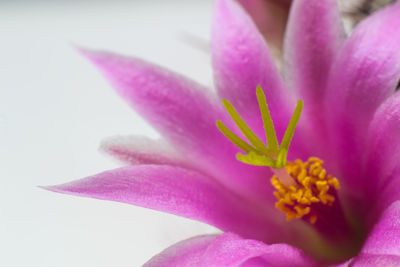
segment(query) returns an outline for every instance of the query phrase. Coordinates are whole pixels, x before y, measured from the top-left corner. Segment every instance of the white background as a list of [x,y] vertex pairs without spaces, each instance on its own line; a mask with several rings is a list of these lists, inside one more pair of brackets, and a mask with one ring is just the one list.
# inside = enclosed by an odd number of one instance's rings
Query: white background
[[157,138],[157,133],[131,110],[113,91],[93,66],[75,52],[69,44],[74,43],[88,47],[105,49],[140,57],[162,65],[186,75],[208,86],[212,84],[210,58],[203,45],[209,41],[209,33],[212,1],[137,0],[133,1],[20,1],[0,2],[0,266],[140,266],[152,256],[175,242],[198,234],[216,232],[212,227],[175,216],[124,204],[75,197],[48,192],[36,186],[58,184],[117,167],[116,162],[97,151],[100,141],[105,137],[121,134],[142,134]]

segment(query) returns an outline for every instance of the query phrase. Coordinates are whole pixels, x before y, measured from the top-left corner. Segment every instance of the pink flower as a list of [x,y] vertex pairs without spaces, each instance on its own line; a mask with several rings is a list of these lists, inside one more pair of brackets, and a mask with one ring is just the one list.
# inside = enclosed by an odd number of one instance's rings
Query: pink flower
[[[212,32],[212,50],[216,95],[200,85],[177,74],[136,58],[129,58],[111,53],[83,50],[83,54],[98,67],[120,95],[162,134],[164,141],[156,143],[139,137],[108,141],[103,146],[104,150],[131,164],[126,167],[108,171],[76,181],[46,188],[56,192],[128,203],[167,212],[208,223],[222,229],[225,234],[195,237],[177,244],[151,259],[145,266],[309,266],[344,262],[342,266],[389,266],[400,265],[400,139],[400,96],[396,89],[400,75],[400,3],[396,3],[372,15],[359,24],[347,40],[341,25],[336,0],[297,0],[293,2],[286,31],[284,51],[284,82],[273,62],[267,44],[248,15],[232,0],[217,0],[215,7]],[[221,105],[221,98],[228,99],[258,137],[265,135],[258,105],[257,94],[262,103],[261,91],[255,89],[259,84],[264,90],[278,140],[282,139],[294,107],[294,99],[303,99],[304,109],[289,151],[286,168],[279,169],[245,164],[235,159],[238,148],[222,135],[215,125],[219,119],[230,129],[240,135]],[[274,150],[269,137],[266,152],[261,151],[264,145],[253,144],[249,150],[243,143],[241,148],[247,153],[237,158],[250,163],[273,161],[282,154],[287,147],[282,144]],[[319,164],[316,172],[308,165],[302,165],[296,159],[307,160],[310,156],[324,159],[324,168]],[[302,166],[313,182],[304,185],[301,175],[294,172]],[[305,198],[304,203],[293,196],[301,191]],[[269,181],[275,171],[276,175],[274,187]],[[226,100],[225,104],[233,117],[231,107]],[[280,164],[286,164],[286,158],[281,158]],[[294,182],[293,193],[288,186]]]

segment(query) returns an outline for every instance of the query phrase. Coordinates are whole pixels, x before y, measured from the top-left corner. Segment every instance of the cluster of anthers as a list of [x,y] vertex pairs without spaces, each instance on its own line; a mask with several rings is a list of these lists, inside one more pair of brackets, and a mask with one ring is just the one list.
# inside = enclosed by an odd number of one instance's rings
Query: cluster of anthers
[[246,124],[229,101],[224,99],[223,103],[230,116],[247,139],[249,143],[243,140],[224,125],[221,121],[217,121],[217,126],[222,133],[234,144],[247,154],[238,153],[235,158],[244,163],[259,166],[266,166],[270,167],[274,174],[270,181],[276,190],[274,194],[277,199],[275,207],[286,214],[287,220],[298,219],[304,219],[313,224],[318,220],[316,209],[320,204],[325,205],[332,206],[335,200],[334,193],[339,189],[340,185],[337,179],[326,173],[326,170],[322,167],[323,161],[315,157],[311,157],[305,162],[298,159],[293,162],[287,162],[287,153],[302,111],[303,101],[299,100],[280,144],[278,145],[276,134],[263,90],[258,86],[256,92],[266,136],[268,147],[263,143]]

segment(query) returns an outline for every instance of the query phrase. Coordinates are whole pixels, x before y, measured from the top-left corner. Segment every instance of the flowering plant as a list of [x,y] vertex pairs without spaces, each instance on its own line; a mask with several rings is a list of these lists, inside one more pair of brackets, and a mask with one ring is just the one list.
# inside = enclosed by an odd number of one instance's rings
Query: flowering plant
[[[128,203],[171,213],[208,223],[222,229],[224,234],[195,237],[172,246],[150,260],[145,266],[306,266],[329,264],[376,266],[400,265],[400,165],[398,160],[400,152],[400,96],[396,89],[400,75],[400,3],[395,3],[369,17],[357,26],[350,37],[346,38],[341,23],[336,0],[293,0],[286,32],[284,50],[284,82],[275,66],[266,43],[247,13],[234,0],[217,0],[213,17],[212,50],[216,95],[196,83],[148,62],[107,52],[81,50],[82,54],[98,67],[120,95],[161,133],[165,140],[142,145],[146,140],[141,137],[113,140],[103,143],[103,149],[130,165],[61,185],[45,187],[56,192]],[[301,99],[294,109],[294,99]],[[266,143],[259,138],[266,135]]]

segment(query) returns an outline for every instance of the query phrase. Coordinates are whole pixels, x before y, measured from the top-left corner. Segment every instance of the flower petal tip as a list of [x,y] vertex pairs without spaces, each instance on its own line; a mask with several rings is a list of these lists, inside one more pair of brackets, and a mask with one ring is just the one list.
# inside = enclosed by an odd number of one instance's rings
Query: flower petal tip
[[78,53],[93,63],[95,63],[104,58],[105,54],[107,54],[107,52],[99,50],[89,48],[74,44],[72,44],[72,48]]
[[48,191],[59,193],[63,193],[63,191],[59,186],[55,185],[53,186],[38,186],[38,188]]
[[69,43],[69,44],[73,50],[74,50],[78,53],[86,57],[88,53],[89,54],[94,53],[95,51],[95,49],[93,49],[74,43],[70,42],[72,43]]
[[107,65],[107,62],[113,62],[113,59],[121,55],[119,55],[106,50],[90,48],[73,43],[71,43],[71,47],[79,54],[95,65],[101,68],[103,65]]
[[87,179],[86,181],[80,180],[75,180],[77,181],[73,181],[65,183],[55,185],[37,186],[41,189],[57,193],[72,195],[82,195],[82,194],[88,186]]
[[214,14],[220,16],[221,20],[223,18],[227,19],[232,16],[236,14],[233,13],[240,11],[237,9],[239,8],[238,3],[235,3],[235,1],[229,0],[217,0],[215,3],[214,10]]

